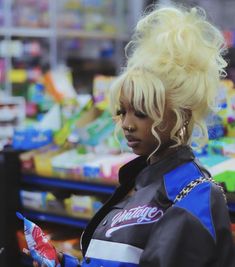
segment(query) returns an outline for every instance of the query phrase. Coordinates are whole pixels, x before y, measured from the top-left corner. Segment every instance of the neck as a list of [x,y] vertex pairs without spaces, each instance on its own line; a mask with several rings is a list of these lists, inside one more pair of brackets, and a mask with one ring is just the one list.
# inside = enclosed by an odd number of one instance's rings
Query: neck
[[180,146],[175,147],[163,146],[165,147],[160,147],[158,151],[150,157],[149,162],[151,164],[153,164],[157,162],[174,152],[178,150]]

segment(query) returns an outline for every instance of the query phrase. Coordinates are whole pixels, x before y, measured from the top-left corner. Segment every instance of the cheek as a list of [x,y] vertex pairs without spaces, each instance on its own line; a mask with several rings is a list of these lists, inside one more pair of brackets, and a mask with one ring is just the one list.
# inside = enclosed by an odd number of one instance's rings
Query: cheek
[[148,136],[147,140],[147,144],[148,142],[149,146],[154,146],[154,147],[158,145],[158,141],[155,136],[152,135],[152,133]]
[[[157,147],[159,143],[159,141],[153,134],[151,130],[151,128],[147,129],[146,130],[145,136],[146,144],[149,147]],[[166,129],[162,131],[155,129],[156,133],[158,136],[160,140],[161,144],[168,142],[170,134]]]
[[144,129],[143,134],[146,140],[147,141],[154,142],[152,141],[156,139],[152,132],[152,123],[149,123],[144,125],[143,124],[142,129]]
[[146,144],[149,146],[157,145],[158,144],[158,140],[156,138],[153,134],[151,129],[151,125],[150,127],[147,128],[146,126],[144,136]]

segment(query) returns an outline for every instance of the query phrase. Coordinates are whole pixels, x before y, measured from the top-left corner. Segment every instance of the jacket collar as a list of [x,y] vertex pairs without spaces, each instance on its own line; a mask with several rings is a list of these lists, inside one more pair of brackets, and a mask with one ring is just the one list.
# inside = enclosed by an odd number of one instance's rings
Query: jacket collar
[[120,168],[119,175],[119,181],[121,185],[123,184],[131,186],[136,186],[136,189],[146,186],[157,180],[165,174],[178,166],[189,161],[193,161],[195,157],[192,150],[189,146],[180,146],[178,150],[176,150],[170,154],[169,154],[160,160],[153,164],[147,164],[147,158],[141,156],[136,158]]
[[140,156],[129,162],[123,166],[119,169],[119,182],[121,185],[124,184],[128,183],[134,184],[135,179],[138,174],[145,168],[148,166],[147,161],[147,157]]

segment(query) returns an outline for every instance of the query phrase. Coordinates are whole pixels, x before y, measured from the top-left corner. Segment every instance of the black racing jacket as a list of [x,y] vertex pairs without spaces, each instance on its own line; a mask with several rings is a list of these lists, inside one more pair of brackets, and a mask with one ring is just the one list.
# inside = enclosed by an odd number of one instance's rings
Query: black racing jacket
[[[123,166],[119,172],[119,179],[120,185],[111,197],[95,215],[88,225],[82,237],[81,243],[84,259],[80,266],[99,267],[135,267],[139,266],[144,267],[235,267],[235,251],[231,233],[231,225],[227,205],[222,191],[219,186],[208,180],[198,184],[188,194],[184,194],[180,200],[176,202],[176,197],[193,181],[210,177],[209,172],[201,166],[195,157],[190,147],[182,146],[179,150],[151,165],[147,164],[146,158],[139,157]],[[77,266],[77,262],[73,264],[65,255],[62,266],[69,267]],[[134,187],[134,194],[127,194]]]

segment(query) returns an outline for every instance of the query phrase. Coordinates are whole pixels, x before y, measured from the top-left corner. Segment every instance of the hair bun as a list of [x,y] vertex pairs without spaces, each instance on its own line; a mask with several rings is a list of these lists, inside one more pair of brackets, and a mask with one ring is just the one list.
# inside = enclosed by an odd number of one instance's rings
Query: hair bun
[[223,36],[218,29],[206,21],[206,15],[203,9],[194,7],[189,10],[172,7],[165,7],[153,11],[148,15],[142,18],[137,25],[133,41],[127,46],[128,66],[143,64],[150,69],[165,72],[170,70],[181,71],[183,70],[188,72],[207,71],[211,68],[217,68],[220,73],[227,63],[222,59],[221,54],[224,47],[224,40]]

